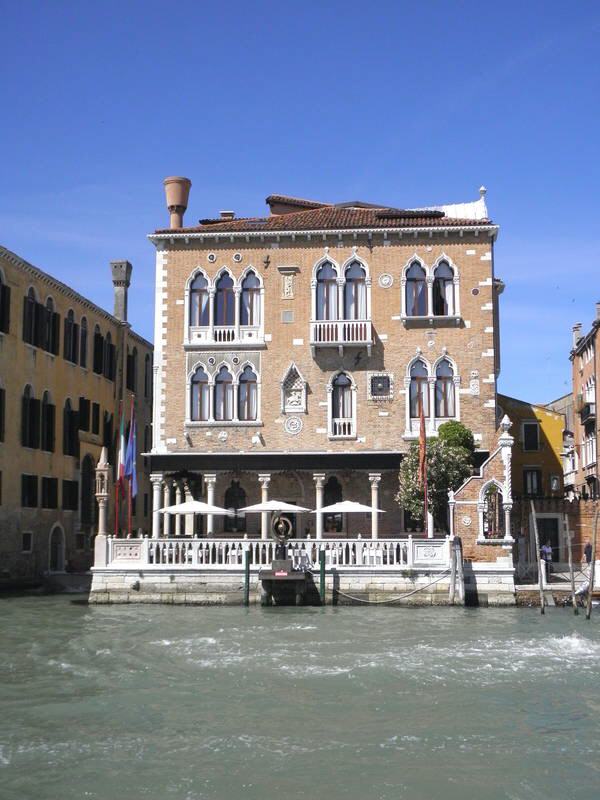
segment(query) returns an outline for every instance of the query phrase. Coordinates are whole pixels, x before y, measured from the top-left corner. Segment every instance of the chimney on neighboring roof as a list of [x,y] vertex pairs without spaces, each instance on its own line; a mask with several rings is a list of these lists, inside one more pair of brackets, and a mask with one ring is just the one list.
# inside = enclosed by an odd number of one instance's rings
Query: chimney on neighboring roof
[[128,261],[114,261],[110,262],[114,292],[114,316],[122,322],[127,322],[128,289],[129,289],[132,270],[132,264]]
[[221,211],[220,212],[220,218],[225,221],[232,220],[235,218],[235,211],[223,210]]
[[166,198],[166,202],[170,215],[170,228],[174,229],[183,227],[183,217],[187,208],[190,188],[191,186],[191,180],[185,177],[180,177],[172,176],[164,179],[164,183]]
[[573,336],[572,343],[574,348],[576,347],[579,341],[582,337],[581,332],[582,327],[582,323],[577,323],[572,327]]
[[600,301],[598,302],[596,302],[596,320],[600,320]]

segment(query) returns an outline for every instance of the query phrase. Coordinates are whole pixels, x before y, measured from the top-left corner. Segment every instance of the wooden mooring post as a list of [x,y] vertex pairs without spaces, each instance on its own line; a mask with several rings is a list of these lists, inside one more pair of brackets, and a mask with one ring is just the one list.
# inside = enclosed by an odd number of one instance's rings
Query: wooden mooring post
[[453,605],[455,601],[457,566],[457,556],[454,538],[451,538],[449,542],[450,550],[450,576],[449,599],[449,604]]
[[534,501],[530,500],[531,511],[532,517],[532,521],[534,532],[538,569],[538,580],[540,597],[541,615],[545,614],[545,599],[544,594],[543,581],[540,546],[536,515]]
[[575,580],[573,564],[572,549],[572,541],[573,537],[568,525],[568,517],[565,513],[563,518],[564,522],[564,527],[567,544],[571,587],[571,596],[574,613],[574,615],[578,615],[578,611],[577,600],[575,594]]
[[245,607],[249,607],[250,601],[250,550],[248,545],[244,551],[244,598],[243,602]]
[[325,550],[322,546],[319,551],[319,558],[320,580],[320,597],[321,603],[324,607],[326,600],[326,593],[325,570]]
[[586,614],[586,619],[590,621],[592,610],[592,604],[595,575],[596,543],[597,535],[598,518],[600,512],[596,510],[594,518],[594,522],[592,546],[592,551],[590,568],[589,583]]

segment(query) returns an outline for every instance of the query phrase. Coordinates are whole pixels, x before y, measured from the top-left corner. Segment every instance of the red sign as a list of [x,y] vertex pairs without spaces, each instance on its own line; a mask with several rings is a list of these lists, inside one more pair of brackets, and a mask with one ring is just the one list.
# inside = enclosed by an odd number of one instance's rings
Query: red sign
[[285,571],[277,571],[274,573],[276,577],[287,576],[289,572]]

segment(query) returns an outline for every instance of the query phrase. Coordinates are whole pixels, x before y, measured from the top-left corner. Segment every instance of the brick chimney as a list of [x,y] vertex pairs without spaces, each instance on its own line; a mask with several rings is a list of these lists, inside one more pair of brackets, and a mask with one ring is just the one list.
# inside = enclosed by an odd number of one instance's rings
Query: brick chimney
[[582,329],[582,323],[576,323],[572,329],[572,347],[575,348],[582,337],[581,331]]
[[132,264],[128,261],[110,261],[114,291],[114,316],[122,322],[127,322],[128,291],[130,284],[132,269]]
[[596,320],[600,320],[600,302],[596,302]]
[[188,205],[189,192],[191,187],[191,180],[185,177],[180,177],[172,176],[164,179],[164,183],[166,198],[166,202],[170,215],[170,228],[174,229],[183,227],[183,217]]

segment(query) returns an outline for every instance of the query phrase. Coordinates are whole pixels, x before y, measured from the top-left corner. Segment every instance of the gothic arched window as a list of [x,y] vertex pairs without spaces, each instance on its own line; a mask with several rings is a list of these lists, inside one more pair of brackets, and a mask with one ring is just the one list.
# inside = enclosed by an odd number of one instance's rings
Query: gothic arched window
[[216,283],[215,304],[215,325],[220,326],[233,326],[235,319],[235,297],[233,289],[234,283],[232,277],[227,273],[223,273]]
[[442,261],[436,268],[434,273],[433,290],[433,314],[437,316],[452,316],[455,312],[454,281],[454,274],[447,261]]
[[238,394],[238,419],[244,421],[252,421],[256,420],[258,416],[257,377],[250,366],[246,366],[239,377]]
[[242,283],[240,317],[240,324],[243,326],[258,326],[260,323],[260,282],[253,270],[247,273]]
[[208,376],[202,367],[198,367],[194,373],[191,383],[191,410],[190,419],[193,421],[207,421],[209,418],[210,410],[209,389]]
[[347,268],[345,272],[344,303],[344,318],[347,320],[363,320],[367,318],[366,277],[365,269],[358,262],[354,261]]
[[455,417],[455,398],[454,371],[451,364],[447,359],[443,359],[438,365],[436,369],[435,394],[435,416],[439,418],[442,417]]
[[325,262],[319,269],[316,276],[317,283],[316,304],[316,310],[317,320],[336,320],[338,317],[338,298],[337,273],[331,262]]
[[411,418],[415,419],[420,417],[422,406],[423,414],[426,418],[429,414],[428,372],[425,364],[421,360],[417,360],[413,364],[410,370],[410,414]]
[[198,274],[194,279],[190,286],[189,299],[189,325],[194,326],[207,327],[209,324],[209,303],[208,282],[202,274]]
[[422,266],[417,262],[413,262],[406,274],[406,315],[410,317],[415,316],[427,316],[427,292],[426,273]]
[[228,421],[233,420],[234,394],[233,389],[233,378],[227,367],[222,366],[219,371],[215,379],[214,392],[214,419],[220,421]]

